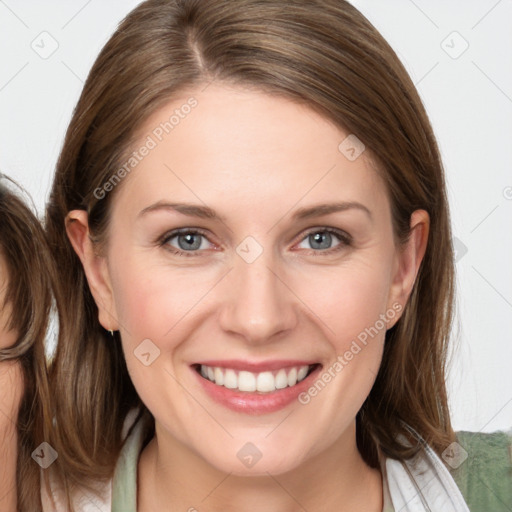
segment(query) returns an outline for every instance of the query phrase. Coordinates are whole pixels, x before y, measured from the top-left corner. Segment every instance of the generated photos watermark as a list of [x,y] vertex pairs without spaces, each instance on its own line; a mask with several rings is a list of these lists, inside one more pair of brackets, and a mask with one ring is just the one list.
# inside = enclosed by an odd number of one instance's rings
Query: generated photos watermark
[[358,334],[357,339],[352,340],[349,349],[345,351],[342,355],[338,355],[336,361],[322,372],[322,373],[306,392],[299,393],[298,400],[301,404],[305,405],[309,403],[313,397],[317,396],[326,386],[330,382],[349,364],[349,362],[367,346],[369,339],[372,339],[381,332],[387,330],[388,321],[392,320],[402,311],[403,307],[398,301],[384,313],[380,314],[379,317],[372,326],[366,328]]
[[123,164],[102,186],[95,189],[93,194],[96,199],[101,200],[119,184],[151,151],[157,147],[159,142],[163,140],[165,136],[172,132],[191,112],[199,103],[194,97],[190,97],[184,104],[174,110],[174,114],[169,117],[169,119],[161,123],[156,127],[152,131],[147,137],[144,142],[137,150],[133,151],[131,155]]

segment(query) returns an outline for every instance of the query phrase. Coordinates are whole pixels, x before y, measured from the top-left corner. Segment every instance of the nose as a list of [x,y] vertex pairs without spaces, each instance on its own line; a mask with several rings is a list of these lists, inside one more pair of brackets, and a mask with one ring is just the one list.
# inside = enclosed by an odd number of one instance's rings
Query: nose
[[225,280],[222,296],[222,310],[220,316],[221,327],[225,332],[237,334],[244,339],[245,343],[255,345],[275,342],[284,332],[292,330],[296,325],[298,320],[297,307],[298,300],[291,289],[282,270],[282,266],[276,264],[269,251],[265,251],[254,261],[249,263],[237,255],[234,259],[234,267]]

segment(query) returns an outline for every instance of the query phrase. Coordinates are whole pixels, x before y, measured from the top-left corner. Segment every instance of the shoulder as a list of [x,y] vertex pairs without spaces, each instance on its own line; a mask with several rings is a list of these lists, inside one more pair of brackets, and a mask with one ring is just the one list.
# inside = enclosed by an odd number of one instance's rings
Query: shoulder
[[[392,510],[404,512],[434,511],[453,512],[470,512],[466,503],[456,483],[441,460],[428,444],[422,442],[422,448],[413,457],[403,460],[397,460],[386,456],[383,475],[386,479],[392,504]],[[404,437],[400,435],[402,443],[408,443]]]
[[[79,490],[75,491],[71,498],[74,510],[78,512],[110,512],[111,494],[111,482],[97,484],[95,492],[88,490]],[[68,508],[66,495],[62,487],[57,484],[55,480],[50,476],[51,493],[48,492],[43,482],[44,478],[41,478],[41,499],[43,512],[68,512]]]
[[512,506],[512,430],[507,432],[501,431],[486,433],[462,431],[456,433],[457,439],[444,455],[445,460],[452,467],[451,473],[458,486],[465,498],[471,510],[493,510],[493,512],[510,511]]
[[[117,463],[113,478],[106,482],[96,482],[94,491],[81,489],[75,491],[71,497],[74,510],[78,512],[111,512],[115,494],[114,489],[123,492],[127,489],[125,483],[136,477],[137,459],[143,432],[141,421],[138,421],[138,410],[131,410],[125,420],[122,435],[125,441]],[[68,511],[66,495],[64,490],[50,473],[49,477],[50,485],[50,494],[45,487],[43,478],[41,478],[41,496],[43,512],[61,512]],[[117,481],[117,486],[113,485]],[[123,482],[123,487],[119,484]]]

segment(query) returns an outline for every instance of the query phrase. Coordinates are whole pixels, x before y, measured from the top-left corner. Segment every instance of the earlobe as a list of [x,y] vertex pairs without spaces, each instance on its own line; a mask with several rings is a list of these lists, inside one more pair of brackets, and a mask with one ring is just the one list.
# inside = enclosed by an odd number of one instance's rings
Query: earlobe
[[81,261],[91,292],[98,308],[98,318],[101,325],[107,330],[118,330],[118,324],[114,300],[106,258],[97,254],[93,241],[91,240],[88,223],[88,216],[86,210],[73,210],[68,213],[65,223],[67,235],[77,255]]
[[410,237],[404,246],[398,250],[393,281],[391,287],[388,307],[392,307],[397,302],[401,304],[403,311],[414,286],[418,272],[426,251],[428,239],[430,223],[430,219],[428,213],[424,210],[417,210],[412,213],[410,223]]

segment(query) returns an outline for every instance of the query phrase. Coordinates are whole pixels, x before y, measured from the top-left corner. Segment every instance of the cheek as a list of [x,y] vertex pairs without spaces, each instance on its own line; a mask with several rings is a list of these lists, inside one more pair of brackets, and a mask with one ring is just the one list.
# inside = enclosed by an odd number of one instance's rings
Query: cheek
[[386,309],[390,283],[390,273],[385,254],[381,253],[380,258],[360,260],[347,267],[340,267],[322,275],[317,275],[315,292],[311,291],[306,300],[314,306],[314,311],[323,321],[325,336],[329,341],[331,352],[331,358],[311,387],[300,397],[300,401],[321,424],[328,424],[330,435],[334,437],[347,426],[347,422],[356,415],[371,389],[380,367],[387,324],[397,315],[395,310],[390,311]]
[[0,410],[4,414],[0,414],[0,442],[7,440],[12,439],[16,432],[15,427],[17,420],[19,408],[23,392],[23,379],[22,370],[18,362],[14,361],[5,361],[0,364],[0,388],[2,392],[0,396]]
[[178,319],[180,296],[159,273],[140,265],[130,264],[126,261],[111,274],[112,285],[114,293],[115,308],[128,372],[139,395],[150,411],[173,410],[179,400],[170,398],[180,396],[179,386],[171,376],[175,373],[172,363],[172,355],[179,342],[174,336],[164,336]]
[[175,363],[179,348],[186,336],[181,330],[189,325],[190,319],[187,314],[199,300],[204,293],[202,285],[191,286],[190,283],[201,278],[197,274],[187,273],[160,265],[148,266],[148,259],[136,257],[130,261],[126,260],[111,274],[115,306],[127,367],[136,388],[148,406],[159,398],[152,391],[158,382],[166,382],[167,391],[172,395],[173,391],[179,394],[179,388],[170,375],[176,375]]
[[[366,329],[374,325],[386,309],[390,287],[390,275],[389,268],[384,264],[359,262],[359,264],[336,268],[326,269],[315,274],[315,279],[305,278],[303,282],[309,284],[302,288],[300,293],[301,297],[315,315],[323,321],[326,334],[337,350],[344,350],[347,341],[355,338]],[[296,290],[300,284],[297,281]],[[379,325],[382,330],[380,321]]]
[[112,283],[114,294],[115,308],[121,331],[135,344],[147,338],[159,339],[170,329],[187,302],[187,297],[191,295],[191,288],[183,286],[178,276],[172,275],[166,269],[149,267],[139,260],[131,261],[125,261],[122,266],[115,269],[112,275]]

